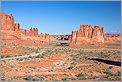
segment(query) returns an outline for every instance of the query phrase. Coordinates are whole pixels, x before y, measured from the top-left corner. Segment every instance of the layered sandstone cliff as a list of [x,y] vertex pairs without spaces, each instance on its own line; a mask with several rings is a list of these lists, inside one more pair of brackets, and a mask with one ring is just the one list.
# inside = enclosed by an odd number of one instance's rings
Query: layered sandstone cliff
[[98,26],[94,26],[94,30],[91,25],[80,25],[80,29],[72,32],[72,36],[71,40],[70,45],[81,45],[94,44],[103,45],[104,43],[104,31],[103,27],[101,28]]
[[2,37],[1,37],[4,42],[6,42],[10,44],[23,45],[33,45],[31,46],[36,45],[40,45],[49,43],[49,41],[56,39],[52,36],[48,34],[49,35],[45,34],[41,34],[41,36],[38,32],[38,28],[30,28],[29,30],[25,29],[22,29],[19,23],[15,23],[14,21],[14,17],[13,16],[8,14],[0,13],[1,17],[1,24],[2,22],[1,29],[2,34],[1,32]]

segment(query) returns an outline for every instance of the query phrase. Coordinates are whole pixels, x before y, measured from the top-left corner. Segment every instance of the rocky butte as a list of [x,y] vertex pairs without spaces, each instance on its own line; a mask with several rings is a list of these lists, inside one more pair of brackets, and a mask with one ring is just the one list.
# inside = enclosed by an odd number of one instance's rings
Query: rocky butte
[[11,44],[20,45],[27,46],[25,45],[30,46],[36,46],[48,44],[50,41],[55,40],[56,39],[52,36],[48,34],[39,34],[38,32],[38,28],[30,28],[29,30],[25,29],[22,29],[19,23],[15,23],[14,21],[14,17],[12,15],[6,14],[0,12],[1,18],[1,24],[2,22],[1,27],[2,27],[1,30],[2,34],[1,32],[2,37],[1,37],[3,41],[8,43]]
[[103,27],[95,26],[94,25],[94,30],[91,25],[80,25],[80,29],[72,32],[72,36],[71,40],[70,45],[78,45],[76,46],[81,45],[85,45],[92,44],[99,45],[103,45],[104,43],[104,28]]

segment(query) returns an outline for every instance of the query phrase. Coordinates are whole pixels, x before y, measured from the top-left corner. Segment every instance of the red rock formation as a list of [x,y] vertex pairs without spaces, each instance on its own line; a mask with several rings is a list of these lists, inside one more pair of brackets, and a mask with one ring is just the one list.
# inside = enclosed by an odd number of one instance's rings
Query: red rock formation
[[105,36],[105,41],[108,42],[121,42],[121,38],[120,34],[105,34],[104,38]]
[[94,29],[93,33],[92,38],[93,43],[98,44],[104,44],[104,31],[103,26],[101,29],[99,26],[95,26]]
[[18,23],[14,24],[14,31],[20,31],[20,25],[21,24]]
[[87,26],[88,30],[88,38],[91,38],[92,36],[92,34],[93,30],[91,25],[89,25]]
[[2,26],[1,24],[2,30],[13,30],[14,24],[14,17],[11,15],[0,13],[1,17],[1,22]]
[[72,34],[71,45],[79,45],[92,44],[104,44],[104,29],[97,26],[94,27],[94,29],[92,29],[91,25],[80,25],[80,29],[76,31],[73,31]]
[[72,33],[71,44],[74,45],[76,44],[77,35],[77,31],[72,31]]
[[11,15],[6,14],[2,13],[0,13],[2,22],[2,40],[3,40],[8,43],[11,44],[22,45],[27,46],[25,45],[32,46],[37,46],[42,45],[42,42],[47,44],[49,40],[50,41],[56,39],[48,34],[48,35],[41,34],[45,36],[44,38],[38,34],[38,28],[31,28],[30,30],[22,29],[21,28],[19,23],[14,23],[14,17]]

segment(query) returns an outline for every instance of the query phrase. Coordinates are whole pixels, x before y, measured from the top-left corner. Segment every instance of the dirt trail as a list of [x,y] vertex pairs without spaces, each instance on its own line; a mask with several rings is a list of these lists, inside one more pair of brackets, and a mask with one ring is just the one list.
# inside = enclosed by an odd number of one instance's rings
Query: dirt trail
[[28,54],[25,55],[13,57],[3,58],[0,59],[3,60],[7,60],[14,59],[18,59],[19,57],[19,59],[23,58],[27,58],[31,56],[32,57],[40,55],[45,52],[43,50],[42,52],[35,54],[35,53],[27,55]]

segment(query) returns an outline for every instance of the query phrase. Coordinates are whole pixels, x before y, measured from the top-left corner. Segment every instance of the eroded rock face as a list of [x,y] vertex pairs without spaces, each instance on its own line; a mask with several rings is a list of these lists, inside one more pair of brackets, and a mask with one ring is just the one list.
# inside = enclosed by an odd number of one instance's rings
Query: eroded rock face
[[30,28],[29,30],[21,29],[21,32],[26,35],[29,36],[38,36],[38,28]]
[[120,34],[105,34],[104,38],[105,36],[105,41],[108,42],[121,42],[121,38]]
[[72,31],[72,35],[71,42],[73,45],[76,44],[77,36],[77,31]]
[[20,24],[19,23],[15,23],[14,26],[14,31],[20,31]]
[[13,29],[14,25],[14,17],[11,15],[0,13],[1,17],[1,22],[2,26],[1,24],[2,30],[15,30]]
[[104,31],[103,26],[101,29],[99,26],[95,26],[94,29],[93,33],[92,38],[93,43],[98,44],[104,44]]
[[91,25],[80,25],[80,29],[76,31],[73,31],[72,34],[71,45],[78,45],[93,44],[104,44],[104,29],[99,27],[100,26],[96,26],[95,25],[94,30]]
[[8,14],[0,13],[1,17],[2,27],[2,37],[1,37],[4,42],[6,42],[10,44],[22,45],[26,46],[24,45],[33,46],[38,46],[44,44],[48,44],[49,42],[50,41],[55,39],[54,37],[48,34],[42,34],[40,35],[44,35],[44,37],[39,35],[41,34],[38,33],[38,28],[30,28],[29,30],[23,29],[21,29],[21,27],[19,23],[14,23],[14,18],[13,16]]

